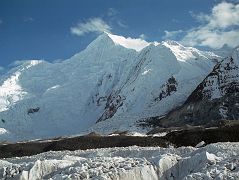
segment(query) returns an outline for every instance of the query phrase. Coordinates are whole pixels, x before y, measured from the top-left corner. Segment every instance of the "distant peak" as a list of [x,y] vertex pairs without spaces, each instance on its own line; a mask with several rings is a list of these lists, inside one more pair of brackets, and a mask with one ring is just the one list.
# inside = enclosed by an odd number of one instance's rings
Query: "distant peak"
[[169,45],[178,46],[183,46],[181,44],[176,41],[172,40],[167,40],[162,42],[164,45],[165,43]]
[[224,48],[225,50],[225,48],[229,49],[233,49],[229,47],[228,44],[222,44],[224,45],[220,48]]
[[239,46],[238,46],[235,48],[234,49],[232,53],[232,58],[236,60],[238,63],[239,61]]

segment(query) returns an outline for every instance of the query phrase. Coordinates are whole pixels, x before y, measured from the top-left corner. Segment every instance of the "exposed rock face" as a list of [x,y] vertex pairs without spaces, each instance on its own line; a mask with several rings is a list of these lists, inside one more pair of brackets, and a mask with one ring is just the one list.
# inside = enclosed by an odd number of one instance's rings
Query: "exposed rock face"
[[32,108],[28,109],[27,113],[28,115],[31,114],[38,112],[40,109],[40,107],[36,107],[38,108]]
[[114,116],[114,115],[117,111],[117,109],[123,105],[123,100],[125,100],[125,97],[122,96],[116,93],[114,93],[110,94],[107,98],[107,100],[104,113],[102,115],[97,121],[98,122],[103,121],[110,118]]
[[214,67],[213,71],[209,74],[206,78],[195,90],[189,97],[186,102],[186,103],[190,102],[194,102],[207,99],[214,99],[219,98],[225,95],[237,92],[239,92],[239,70],[238,63],[234,62],[239,60],[237,60],[231,57],[229,57]]
[[161,86],[161,91],[158,97],[153,100],[157,101],[161,101],[164,98],[171,95],[173,93],[177,91],[177,88],[178,84],[175,78],[173,77],[174,76],[170,77],[166,83]]
[[185,103],[183,106],[176,110],[171,111],[165,118],[160,119],[156,125],[160,125],[168,127],[169,126],[181,126],[185,124],[198,125],[212,126],[217,125],[222,120],[232,120],[239,119],[239,93],[233,93],[224,96],[218,99],[210,100],[203,100],[196,102],[189,103]]
[[198,86],[192,93],[181,107],[172,111],[165,117],[161,119],[155,118],[155,123],[151,117],[150,124],[161,126],[180,126],[185,124],[200,125],[210,125],[208,126],[216,125],[223,120],[235,120],[239,119],[239,47],[232,53],[232,55],[216,65],[212,71]]

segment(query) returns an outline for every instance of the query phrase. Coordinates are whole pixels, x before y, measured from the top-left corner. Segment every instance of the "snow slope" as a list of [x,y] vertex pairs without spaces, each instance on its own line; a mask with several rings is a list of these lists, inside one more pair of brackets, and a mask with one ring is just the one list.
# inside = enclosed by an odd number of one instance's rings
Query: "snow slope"
[[116,148],[98,149],[82,151],[81,150],[70,152],[71,151],[48,152],[28,157],[12,158],[4,159],[0,160],[0,179],[20,179],[24,180],[43,179],[101,179],[108,180],[112,179],[125,180],[158,180],[175,179],[179,180],[196,179],[216,179],[220,180],[227,179],[239,179],[239,143],[217,143],[215,144],[211,144],[201,148],[185,147],[176,148],[144,147],[138,147],[136,146],[124,148]]
[[0,134],[0,140],[18,140],[50,137],[55,136],[78,134],[90,130],[99,131],[105,133],[111,132],[117,130],[133,130],[139,131],[142,129],[137,128],[136,122],[142,118],[162,115],[185,101],[187,97],[212,69],[216,61],[219,57],[212,53],[200,51],[194,48],[188,47],[184,47],[176,42],[172,41],[168,41],[160,43],[149,43],[141,40],[139,46],[135,46],[136,41],[132,44],[130,39],[115,35],[104,33],[88,45],[86,49],[70,58],[59,63],[51,63],[41,60],[33,60],[27,61],[11,70],[0,78],[0,127],[6,132]]

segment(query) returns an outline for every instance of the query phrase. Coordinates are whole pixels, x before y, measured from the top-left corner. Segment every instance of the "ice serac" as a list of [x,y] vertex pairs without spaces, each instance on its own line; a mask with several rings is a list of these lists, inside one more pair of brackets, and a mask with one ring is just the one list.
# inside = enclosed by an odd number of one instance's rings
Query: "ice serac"
[[203,148],[183,147],[179,148],[141,147],[136,146],[123,148],[105,148],[88,150],[47,152],[32,156],[18,157],[9,158],[0,160],[0,179],[22,179],[26,180],[39,179],[86,179],[123,180],[127,179],[134,180],[164,180],[183,179],[187,180],[196,179],[239,179],[239,163],[238,159],[239,151],[239,143],[227,143],[222,143],[210,144]]
[[[215,64],[215,59],[221,58],[212,53],[200,51],[195,48],[185,47],[173,41],[168,41],[160,43],[145,43],[141,46],[142,50],[136,51],[133,46],[127,47],[109,34],[104,33],[88,45],[86,49],[70,58],[61,62],[55,63],[51,63],[43,61],[27,61],[11,70],[0,79],[0,128],[4,129],[4,136],[0,136],[0,140],[6,140],[6,136],[11,140],[41,138],[57,136],[77,134],[89,130],[107,133],[117,130],[142,130],[137,125],[141,119],[150,117],[163,115],[175,107],[182,104],[190,94],[212,69]],[[136,43],[141,41],[133,41]]]
[[183,106],[177,109],[170,112],[165,118],[160,120],[161,122],[160,124],[165,126],[176,125],[182,125],[186,123],[196,125],[209,125],[207,126],[217,125],[225,120],[239,120],[239,56],[239,48],[235,48],[231,55],[219,62],[201,83],[197,87],[191,94],[187,99]]

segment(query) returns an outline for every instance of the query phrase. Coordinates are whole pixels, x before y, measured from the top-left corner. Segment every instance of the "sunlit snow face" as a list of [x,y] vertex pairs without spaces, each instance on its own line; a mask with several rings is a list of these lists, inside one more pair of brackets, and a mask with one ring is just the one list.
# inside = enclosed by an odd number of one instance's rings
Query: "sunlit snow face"
[[18,101],[21,100],[26,93],[23,91],[21,86],[19,85],[18,80],[19,77],[21,73],[19,72],[17,72],[14,74],[3,83],[1,87],[0,85],[0,112],[7,110],[9,105]]
[[145,71],[141,74],[144,75],[148,74],[151,70],[152,69],[145,69]]
[[34,60],[29,60],[31,61],[26,61],[26,65],[24,66],[13,74],[7,79],[4,81],[2,85],[0,85],[0,112],[8,110],[9,106],[16,103],[18,101],[22,100],[27,93],[24,90],[21,86],[20,82],[19,81],[19,77],[21,76],[21,72],[34,66],[39,64],[43,62],[44,61]]
[[150,43],[142,39],[137,39],[129,38],[131,37],[126,38],[122,36],[112,35],[114,34],[107,33],[110,38],[116,43],[114,44],[118,44],[127,48],[133,49],[137,51],[141,51],[144,48],[150,44]]

